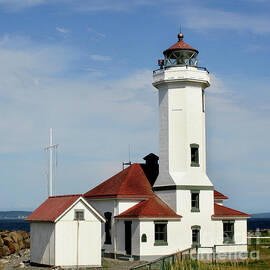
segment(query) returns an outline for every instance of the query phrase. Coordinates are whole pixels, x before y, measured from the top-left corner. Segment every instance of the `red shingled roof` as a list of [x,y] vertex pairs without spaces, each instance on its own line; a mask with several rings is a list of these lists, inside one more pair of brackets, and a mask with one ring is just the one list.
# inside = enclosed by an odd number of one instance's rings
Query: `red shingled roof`
[[222,200],[227,199],[229,198],[216,190],[214,190],[214,199],[218,199],[217,200],[221,199]]
[[96,187],[89,191],[83,195],[86,198],[143,198],[147,198],[153,196],[152,188],[142,169],[140,165],[135,163],[102,183]]
[[50,197],[43,203],[32,213],[25,219],[28,221],[42,221],[53,222],[67,209],[81,196],[83,196],[81,194],[78,194],[74,195],[70,195],[56,196]]
[[167,52],[177,50],[190,50],[194,51],[198,53],[198,50],[197,50],[193,48],[187,44],[186,44],[181,38],[178,42],[173,45],[163,52],[164,56]]
[[230,208],[214,203],[214,215],[211,216],[215,218],[224,217],[249,217],[251,216],[247,214]]
[[150,198],[139,203],[117,216],[114,217],[116,218],[180,218],[183,216],[178,215],[166,204],[160,199],[156,196],[154,196]]

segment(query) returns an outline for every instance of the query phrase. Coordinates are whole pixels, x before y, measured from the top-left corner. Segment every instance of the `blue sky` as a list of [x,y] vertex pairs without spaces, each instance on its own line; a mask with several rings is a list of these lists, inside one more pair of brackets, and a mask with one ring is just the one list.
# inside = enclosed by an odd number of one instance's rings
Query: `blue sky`
[[151,152],[158,154],[158,134],[157,93],[152,86],[152,70],[157,68],[157,59],[162,58],[162,51],[176,42],[180,23],[184,33],[186,42],[199,50],[199,65],[207,67],[211,74],[212,85],[207,91],[206,103],[207,123],[207,170],[210,178],[218,190],[229,196],[228,206],[251,213],[269,211],[270,169],[270,92],[269,50],[270,44],[270,2],[266,0],[213,1],[143,0],[0,0],[0,122],[0,148],[1,210],[32,210],[46,198],[46,172],[47,157],[42,148],[48,144],[49,127],[53,127],[55,132],[54,141],[59,144],[59,162],[56,185],[56,194],[83,193],[120,170],[122,161],[128,160],[128,145],[130,144],[132,162],[141,162],[143,157]]

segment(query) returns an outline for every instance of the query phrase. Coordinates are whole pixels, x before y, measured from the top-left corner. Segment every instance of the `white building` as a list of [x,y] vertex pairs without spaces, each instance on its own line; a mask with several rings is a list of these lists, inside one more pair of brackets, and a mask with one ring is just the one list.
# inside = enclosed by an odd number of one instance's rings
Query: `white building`
[[101,267],[101,223],[105,221],[103,217],[90,205],[85,200],[81,195],[69,195],[67,196],[58,196],[50,197],[26,219],[30,222],[31,247],[30,248],[31,255],[30,259],[31,263],[41,264],[45,265],[67,267]]
[[130,255],[137,259],[148,260],[196,246],[201,254],[212,252],[214,247],[218,254],[231,253],[242,254],[247,252],[247,219],[249,215],[223,206],[223,200],[228,198],[216,191],[206,173],[205,116],[205,89],[210,86],[209,74],[206,68],[198,68],[197,63],[198,51],[186,44],[183,40],[181,32],[178,36],[178,42],[163,52],[166,59],[159,61],[160,69],[153,72],[153,85],[159,90],[159,174],[156,173],[158,157],[152,154],[146,157],[146,164],[134,164],[83,195],[86,199],[90,203],[104,215],[107,221],[103,227],[103,246],[107,254]]
[[[249,215],[223,206],[223,202],[227,197],[216,191],[206,172],[205,117],[205,101],[204,96],[206,88],[210,86],[209,74],[207,69],[197,67],[197,59],[198,51],[185,43],[181,32],[178,36],[179,41],[164,52],[165,60],[159,60],[160,69],[153,72],[153,84],[159,92],[159,159],[155,154],[150,154],[144,158],[146,164],[133,164],[89,191],[82,195],[88,204],[80,197],[80,200],[89,211],[89,219],[93,223],[87,222],[81,226],[80,242],[92,237],[97,244],[91,246],[93,241],[86,241],[76,249],[76,235],[78,223],[74,219],[74,214],[60,215],[54,218],[52,223],[37,223],[32,218],[31,229],[31,253],[33,249],[32,261],[53,265],[73,265],[100,264],[100,240],[107,256],[119,257],[125,255],[141,260],[150,260],[190,248],[195,247],[200,255],[215,252],[219,255],[229,255],[233,254],[237,256],[247,253],[247,219]],[[68,252],[69,256],[62,257],[60,249],[65,247],[64,240],[70,239],[70,231],[73,231],[72,246]],[[96,262],[88,262],[85,253],[95,250]],[[100,233],[100,223],[103,219],[94,209],[103,215],[106,221]],[[51,204],[42,211],[50,213],[55,205]],[[45,239],[39,243],[39,234]],[[70,225],[65,221],[65,217],[69,217]],[[71,209],[63,211],[76,211],[75,207]],[[48,249],[49,244],[55,247]],[[54,202],[50,197],[49,201]]]

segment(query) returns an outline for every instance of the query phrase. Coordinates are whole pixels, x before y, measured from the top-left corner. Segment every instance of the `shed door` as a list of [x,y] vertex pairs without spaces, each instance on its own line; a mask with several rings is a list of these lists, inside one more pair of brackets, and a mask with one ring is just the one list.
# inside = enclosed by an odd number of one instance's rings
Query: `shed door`
[[126,253],[127,255],[131,255],[131,247],[132,243],[131,238],[132,240],[132,221],[125,221],[125,247]]

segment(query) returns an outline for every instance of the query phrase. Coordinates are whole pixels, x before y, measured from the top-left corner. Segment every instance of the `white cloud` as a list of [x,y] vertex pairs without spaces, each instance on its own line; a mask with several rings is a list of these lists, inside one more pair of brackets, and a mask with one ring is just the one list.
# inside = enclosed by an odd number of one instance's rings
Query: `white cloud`
[[73,1],[75,0],[70,0],[69,2],[75,10],[81,11],[84,12],[107,11],[107,10],[116,12],[120,12],[134,10],[134,8],[142,7],[152,5],[150,6],[155,5],[156,1],[150,0],[131,0],[127,1],[123,0],[113,0],[115,1],[107,0],[79,0]]
[[[270,152],[270,145],[266,143],[270,135],[270,112],[264,109],[269,102],[270,96],[255,102],[258,94],[251,90],[256,84],[262,95],[264,89],[260,87],[258,82],[252,82],[245,77],[229,78],[238,82],[236,89],[227,86],[226,80],[216,75],[213,84],[214,92],[210,87],[206,97],[207,133],[207,143],[208,171],[210,178],[214,183],[216,187],[230,197],[229,205],[247,211],[267,211],[263,204],[255,205],[248,201],[251,193],[255,201],[258,197],[262,201],[267,201],[267,194],[263,190],[269,190],[270,186],[268,179],[270,178],[270,173],[267,165],[269,158],[266,153]],[[224,87],[225,91],[216,91],[215,88],[220,86]],[[245,103],[248,99],[253,100],[252,104]],[[242,200],[239,200],[239,191],[244,191],[240,196]],[[264,84],[268,86],[269,82]],[[249,97],[242,98],[249,95]]]
[[210,8],[204,6],[200,3],[193,5],[189,3],[180,8],[178,4],[172,9],[170,9],[174,11],[168,11],[171,13],[180,15],[182,20],[185,27],[188,28],[200,31],[211,29],[220,29],[225,30],[244,31],[252,32],[255,34],[269,34],[270,32],[269,23],[270,25],[270,17],[266,14],[248,14],[231,11],[226,11],[218,9]]
[[220,94],[225,93],[231,91],[225,84],[221,78],[217,76],[213,73],[210,73],[211,83],[211,87],[207,91],[213,94]]
[[[67,75],[70,68],[74,68],[73,61],[78,55],[75,50],[71,54],[69,48],[47,45],[38,45],[22,37],[6,36],[0,40],[0,61],[6,65],[0,66],[0,113],[2,117],[0,124],[1,139],[0,144],[0,153],[5,161],[0,164],[0,178],[13,180],[5,184],[6,191],[2,198],[6,203],[3,208],[34,208],[46,195],[46,190],[44,168],[46,159],[42,149],[47,144],[49,127],[53,127],[55,131],[55,142],[60,144],[59,149],[59,179],[57,183],[58,193],[66,193],[83,192],[114,172],[121,167],[121,163],[127,155],[127,147],[129,143],[137,150],[132,153],[132,160],[135,161],[157,148],[157,137],[155,133],[157,122],[152,120],[157,118],[156,109],[156,92],[151,90],[151,71],[143,70],[131,73],[128,77],[108,80],[93,78],[86,73],[71,77]],[[27,187],[28,192],[36,194],[28,198],[19,192]],[[18,200],[14,201],[11,194],[15,185],[18,191]],[[120,164],[114,168],[111,164]]]
[[16,11],[25,8],[27,8],[40,5],[45,3],[45,0],[0,0],[0,6],[2,5],[6,10],[11,11]]
[[72,11],[87,12],[94,12],[107,11],[107,10],[115,12],[120,12],[133,10],[134,8],[147,6],[150,5],[154,5],[157,3],[153,0],[131,0],[127,1],[123,0],[113,0],[115,1],[107,0],[45,0],[0,0],[0,4],[8,11],[17,11],[22,9],[40,5],[50,5],[63,4],[67,9],[71,9]]
[[56,30],[61,33],[64,34],[66,34],[70,32],[71,31],[65,28],[57,27],[56,26]]
[[104,61],[107,62],[105,61],[110,61],[113,59],[109,56],[107,56],[95,54],[91,54],[90,57],[92,60],[104,62]]
[[97,40],[98,39],[102,39],[106,38],[106,35],[103,33],[99,32],[94,29],[90,27],[88,27],[87,30],[88,32],[96,34],[95,35]]

